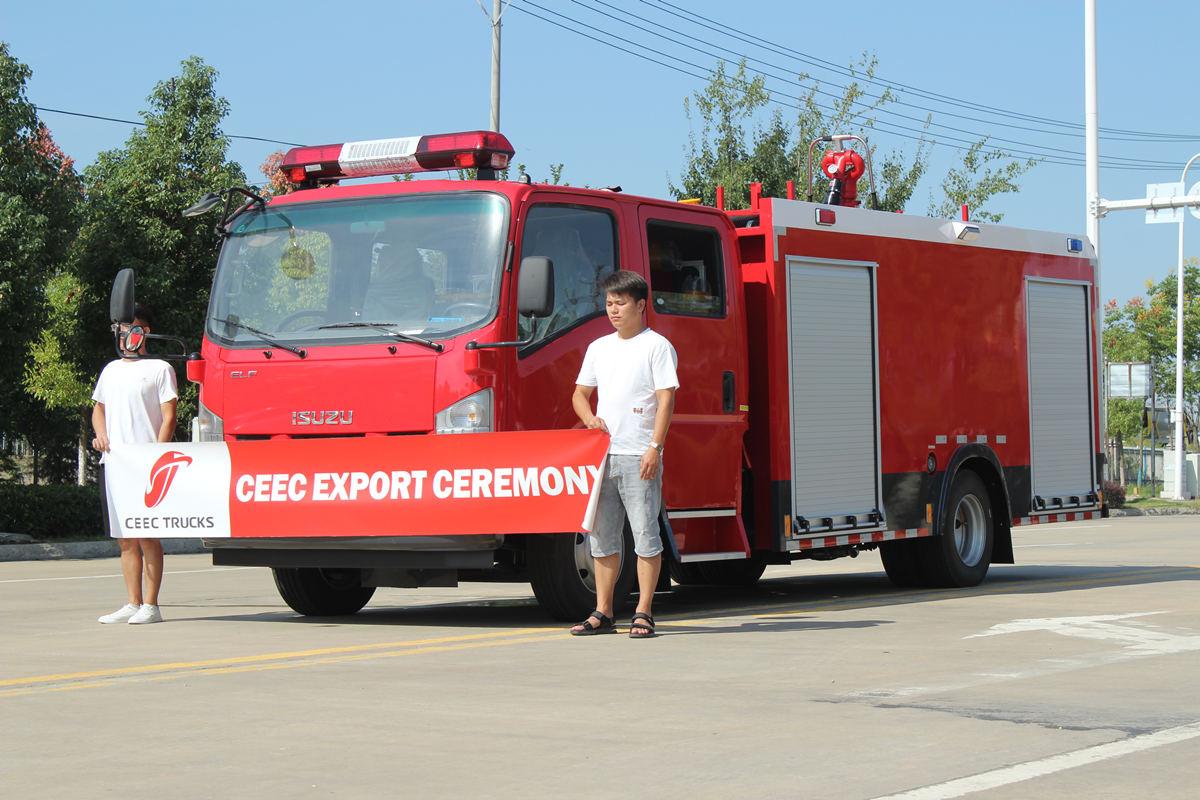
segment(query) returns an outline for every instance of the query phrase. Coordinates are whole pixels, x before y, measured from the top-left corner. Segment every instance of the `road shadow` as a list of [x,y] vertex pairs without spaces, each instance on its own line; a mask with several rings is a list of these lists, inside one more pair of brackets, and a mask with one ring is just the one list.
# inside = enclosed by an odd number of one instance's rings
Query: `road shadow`
[[762,579],[756,586],[748,588],[677,587],[660,607],[675,613],[693,613],[703,611],[714,617],[742,614],[748,605],[766,611],[772,608],[802,610],[809,608],[824,610],[868,609],[918,603],[935,603],[974,597],[1046,594],[1112,587],[1200,581],[1200,568],[1185,566],[993,565],[986,580],[978,586],[963,588],[926,588],[900,589],[891,584],[883,572],[786,576]]
[[[766,578],[751,588],[676,587],[669,593],[659,593],[655,600],[655,616],[665,623],[672,619],[702,616],[715,619],[772,612],[823,611],[882,608],[915,603],[932,603],[1009,594],[1047,594],[1098,588],[1200,581],[1200,568],[1184,566],[997,565],[981,586],[958,589],[896,589],[881,571],[812,575],[799,574]],[[526,597],[430,602],[408,605],[369,605],[355,615],[338,617],[302,617],[283,606],[271,611],[246,614],[229,613],[207,616],[198,620],[284,623],[323,626],[396,626],[485,629],[528,628],[554,629],[568,627],[568,623],[550,621],[531,596]],[[618,621],[627,620],[630,609],[617,615]],[[376,603],[395,600],[390,598],[376,598]],[[470,591],[471,584],[464,584],[463,591]],[[754,630],[751,622],[743,630]]]
[[811,620],[789,616],[760,618],[731,625],[708,626],[675,624],[666,619],[661,619],[657,631],[660,636],[703,635],[738,633],[742,634],[755,633],[810,632],[816,631],[870,628],[890,624],[894,624],[894,620],[851,620],[845,621]]

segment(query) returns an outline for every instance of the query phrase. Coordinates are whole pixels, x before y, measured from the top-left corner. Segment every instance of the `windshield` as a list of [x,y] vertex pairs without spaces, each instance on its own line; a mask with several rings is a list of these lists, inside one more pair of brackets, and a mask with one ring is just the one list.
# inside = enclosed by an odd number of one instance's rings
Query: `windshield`
[[507,204],[504,197],[486,192],[299,204],[248,212],[235,219],[219,260],[207,326],[210,335],[226,343],[261,346],[264,335],[283,343],[330,343],[353,339],[389,339],[388,330],[438,339],[476,327],[494,317],[507,224]]

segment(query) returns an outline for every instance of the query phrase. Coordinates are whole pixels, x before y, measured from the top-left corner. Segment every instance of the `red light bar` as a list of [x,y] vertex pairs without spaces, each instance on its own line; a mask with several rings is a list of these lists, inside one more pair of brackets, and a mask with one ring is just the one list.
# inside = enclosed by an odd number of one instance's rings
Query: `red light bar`
[[505,169],[515,151],[507,139],[501,134],[489,130],[387,139],[293,148],[282,159],[281,168],[290,181],[301,185],[312,186],[349,177],[363,177],[476,167],[482,169]]
[[815,218],[816,224],[826,226],[834,225],[836,222],[836,211],[826,208],[817,208]]

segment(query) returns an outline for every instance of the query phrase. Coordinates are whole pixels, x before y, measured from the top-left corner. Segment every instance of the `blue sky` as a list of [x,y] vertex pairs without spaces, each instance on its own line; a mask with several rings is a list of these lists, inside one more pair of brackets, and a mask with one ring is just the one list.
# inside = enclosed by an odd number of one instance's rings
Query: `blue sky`
[[[691,0],[574,0],[514,0],[504,18],[502,128],[536,179],[548,177],[548,164],[565,162],[565,180],[578,184],[621,185],[629,192],[666,197],[668,178],[680,173],[689,129],[681,101],[704,82],[620,51],[614,44],[695,72],[684,60],[710,69],[720,48],[771,63],[750,65],[784,76],[806,71],[825,81],[843,82],[844,76],[796,61],[795,53],[845,66],[867,50],[878,54],[880,78],[965,102],[1044,119],[1032,120],[999,115],[901,91],[902,101],[936,109],[935,123],[1027,143],[1013,149],[1058,148],[1079,153],[1056,156],[1082,161],[1083,139],[1049,132],[1082,133],[1044,120],[1083,123],[1083,0],[988,2],[858,2],[840,10],[830,3]],[[34,72],[27,95],[43,107],[136,120],[154,83],[176,73],[181,59],[196,53],[221,72],[218,90],[232,103],[225,132],[311,144],[488,127],[491,28],[474,0],[353,2],[166,3],[131,1],[106,3],[6,4],[0,11],[0,37]],[[1161,0],[1153,5],[1099,0],[1100,124],[1106,128],[1193,136],[1185,141],[1103,141],[1102,156],[1136,168],[1102,170],[1101,191],[1109,199],[1144,197],[1146,183],[1177,180],[1184,161],[1200,149],[1200,110],[1187,46],[1200,22],[1200,4],[1192,0]],[[1144,224],[1142,212],[1116,212],[1102,223],[1103,295],[1125,300],[1174,268],[1177,226]],[[1009,224],[1068,232],[1084,232],[1084,167],[1044,163],[1024,178],[1021,192],[990,203]],[[59,143],[82,166],[126,139],[130,126],[46,113],[44,117]],[[922,214],[958,151],[934,146],[930,172],[908,210]],[[237,140],[230,151],[254,181],[263,157],[278,146]],[[735,35],[772,42],[775,53],[698,26],[704,16]],[[914,147],[914,142],[881,131],[872,138],[884,150]],[[1187,256],[1200,255],[1200,221],[1189,219]],[[621,23],[620,18],[696,45],[685,48]],[[553,26],[538,16],[587,32],[609,46]],[[975,138],[969,134],[934,128],[931,137]],[[797,86],[771,81],[780,94],[798,94]],[[1145,161],[1174,164],[1170,170],[1144,170]],[[924,117],[922,109],[892,106],[897,113]],[[911,120],[882,116],[892,126],[915,126]],[[1195,167],[1187,184],[1200,181]]]

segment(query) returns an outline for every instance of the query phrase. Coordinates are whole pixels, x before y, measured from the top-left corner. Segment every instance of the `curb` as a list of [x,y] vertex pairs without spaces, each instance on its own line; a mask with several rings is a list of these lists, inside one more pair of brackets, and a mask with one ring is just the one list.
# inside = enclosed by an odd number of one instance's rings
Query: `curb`
[[1121,509],[1110,509],[1108,514],[1112,517],[1161,516],[1200,515],[1200,508],[1182,508],[1160,507],[1156,508],[1137,509],[1133,508]]
[[[0,545],[0,562],[109,558],[118,557],[120,552],[119,544],[115,539],[97,541],[53,543],[49,542],[25,544]],[[170,555],[206,553],[202,540],[196,539],[163,539],[164,553]]]

